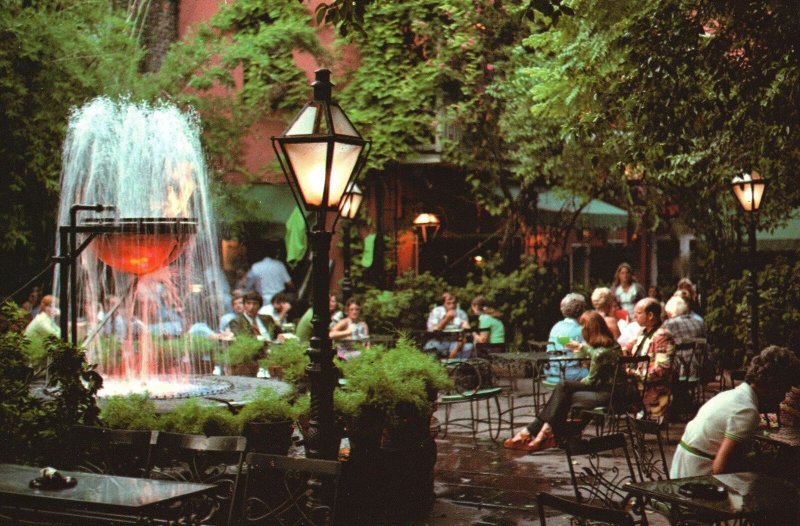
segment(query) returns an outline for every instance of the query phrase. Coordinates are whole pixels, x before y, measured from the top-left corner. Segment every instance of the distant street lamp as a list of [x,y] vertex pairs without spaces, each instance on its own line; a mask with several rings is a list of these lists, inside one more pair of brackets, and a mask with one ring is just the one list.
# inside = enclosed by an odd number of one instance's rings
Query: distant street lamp
[[432,239],[438,232],[441,225],[441,222],[437,215],[432,213],[421,213],[412,221],[415,228],[419,229],[422,236],[423,242],[427,242],[429,237]]
[[764,191],[767,183],[756,170],[749,174],[745,173],[733,179],[731,186],[741,208],[748,215],[749,243],[749,277],[748,290],[750,311],[749,315],[750,329],[750,348],[748,352],[751,357],[756,355],[759,351],[759,333],[757,277],[756,255],[757,247],[756,231],[757,225],[757,214],[760,207]]
[[330,319],[328,307],[330,275],[328,265],[331,235],[335,227],[343,195],[365,163],[371,143],[362,138],[339,105],[331,99],[332,86],[329,69],[316,70],[313,85],[313,100],[308,102],[282,134],[272,138],[272,144],[296,201],[314,216],[314,221],[306,222],[312,257],[313,295],[312,337],[307,353],[311,361],[306,368],[310,383],[311,401],[309,434],[306,438],[307,457],[334,460],[338,457],[338,443],[334,425],[333,393],[337,381],[333,361],[333,352],[328,332]]
[[343,237],[343,258],[344,274],[342,284],[343,300],[346,302],[352,295],[352,284],[350,271],[351,263],[350,238],[350,232],[351,220],[356,217],[363,199],[363,192],[354,182],[345,193],[340,211],[340,215],[344,220],[342,233]]

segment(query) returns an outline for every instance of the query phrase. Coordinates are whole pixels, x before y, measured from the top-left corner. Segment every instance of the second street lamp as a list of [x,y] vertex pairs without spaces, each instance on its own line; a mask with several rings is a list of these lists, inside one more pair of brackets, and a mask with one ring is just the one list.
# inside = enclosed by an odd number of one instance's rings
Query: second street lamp
[[311,399],[309,431],[306,441],[307,457],[334,460],[338,457],[338,442],[334,426],[333,394],[336,383],[336,378],[332,347],[328,332],[330,319],[328,307],[330,275],[328,265],[330,242],[344,193],[364,164],[369,152],[370,142],[362,138],[339,105],[331,99],[332,86],[329,69],[316,70],[313,86],[314,97],[302,109],[281,136],[272,137],[272,145],[297,202],[313,216],[306,224],[311,247],[313,286],[313,302],[312,335],[308,352],[310,362],[306,369],[309,378]]
[[351,222],[356,216],[360,207],[363,197],[363,192],[354,182],[345,193],[340,211],[340,216],[344,219],[342,232],[343,240],[343,270],[342,291],[343,299],[346,303],[348,299],[352,297],[352,284],[350,272],[351,263],[350,240],[350,230]]
[[733,179],[731,186],[741,208],[747,215],[749,235],[749,280],[748,285],[750,329],[750,348],[748,352],[750,357],[755,356],[759,351],[759,331],[758,298],[756,267],[757,238],[756,240],[757,215],[767,183],[756,170],[749,174],[745,173]]

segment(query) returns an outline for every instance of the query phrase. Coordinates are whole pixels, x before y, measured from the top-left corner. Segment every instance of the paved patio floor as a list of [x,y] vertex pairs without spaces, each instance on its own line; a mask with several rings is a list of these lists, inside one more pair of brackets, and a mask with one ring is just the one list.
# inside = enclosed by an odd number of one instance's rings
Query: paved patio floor
[[[475,442],[467,430],[451,428],[448,434],[437,438],[438,453],[435,482],[436,503],[428,520],[415,526],[429,525],[436,526],[464,525],[487,526],[522,526],[539,524],[535,500],[538,492],[545,491],[569,497],[574,497],[565,454],[562,449],[551,449],[531,454],[502,449],[502,440],[512,435],[506,425],[496,443],[489,439],[486,426],[482,426]],[[669,424],[666,454],[669,463],[685,426],[682,422]],[[515,426],[519,428],[530,420],[532,412],[519,411],[515,417]],[[657,526],[669,524],[665,517],[655,514],[648,514],[650,524]],[[468,405],[454,408],[454,417],[468,416]],[[553,517],[553,524],[568,524],[566,518]],[[440,408],[435,416],[444,422],[444,411]],[[583,433],[589,437],[595,432],[590,425]],[[624,459],[621,454],[615,461],[624,467]]]

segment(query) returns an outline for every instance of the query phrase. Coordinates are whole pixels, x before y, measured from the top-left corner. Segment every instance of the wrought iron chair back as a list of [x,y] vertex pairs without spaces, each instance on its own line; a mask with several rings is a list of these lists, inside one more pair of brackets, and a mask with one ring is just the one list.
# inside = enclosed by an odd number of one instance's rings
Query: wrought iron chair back
[[223,525],[231,525],[246,447],[246,439],[242,436],[211,436],[159,432],[153,452],[153,468],[151,474],[152,478],[211,484],[216,485],[217,489],[212,495],[193,499],[188,503],[177,503],[176,508],[188,505],[192,507],[192,517],[197,523]]
[[[333,524],[342,464],[336,461],[292,457],[259,453],[249,453],[246,458],[247,474],[243,496],[242,514],[240,524],[244,525],[275,526],[301,525],[306,526],[323,526]],[[313,485],[314,489],[313,500],[308,487]]]
[[683,414],[687,419],[692,417],[703,401],[703,380],[702,376],[707,358],[707,347],[703,340],[691,340],[675,345],[673,383],[674,411]]
[[[438,400],[437,405],[444,408],[444,423],[442,427],[443,437],[447,435],[450,425],[465,427],[471,431],[472,437],[476,439],[480,424],[484,423],[488,425],[489,436],[493,441],[498,438],[502,424],[499,397],[502,392],[502,388],[493,386],[491,361],[478,358],[465,360],[452,360],[445,362],[448,373],[454,384],[455,388],[450,392],[442,393]],[[456,419],[452,417],[452,407],[457,404],[469,404],[470,413],[468,417]],[[481,402],[485,403],[486,416],[481,416]],[[496,420],[492,417],[492,401],[494,405],[494,412]]]
[[669,480],[669,467],[667,463],[659,422],[651,420],[634,418],[628,415],[627,424],[629,436],[640,480]]
[[550,494],[542,491],[537,497],[537,504],[541,526],[546,526],[547,509],[549,508],[571,516],[570,524],[584,526],[633,526],[634,522],[632,518],[626,511],[606,508],[584,504]]
[[152,432],[148,430],[123,430],[81,425],[74,425],[70,431],[69,463],[74,470],[95,473],[135,477],[143,478],[149,476],[151,465],[151,440]]
[[[632,497],[624,488],[626,484],[637,481],[633,466],[627,447],[625,437],[621,432],[587,439],[568,440],[563,443],[572,484],[577,502],[619,510],[625,510],[633,504]],[[623,452],[625,462],[622,467],[614,462],[614,456],[619,450]]]
[[601,435],[619,432],[620,416],[630,413],[634,413],[640,410],[644,410],[643,391],[646,388],[650,361],[650,356],[620,357],[615,367],[614,378],[608,404],[590,410],[586,410],[581,414],[585,417],[589,417],[595,421],[597,435]]

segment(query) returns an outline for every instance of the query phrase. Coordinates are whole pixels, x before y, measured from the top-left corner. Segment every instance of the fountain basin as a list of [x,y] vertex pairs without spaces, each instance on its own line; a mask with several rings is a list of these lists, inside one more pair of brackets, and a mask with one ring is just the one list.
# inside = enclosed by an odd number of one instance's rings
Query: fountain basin
[[91,246],[98,258],[106,264],[119,271],[140,275],[148,274],[165,267],[180,256],[196,231],[197,223],[193,219],[175,218],[121,218],[119,219],[104,219],[82,223],[81,230],[92,230],[94,226],[100,233]]

